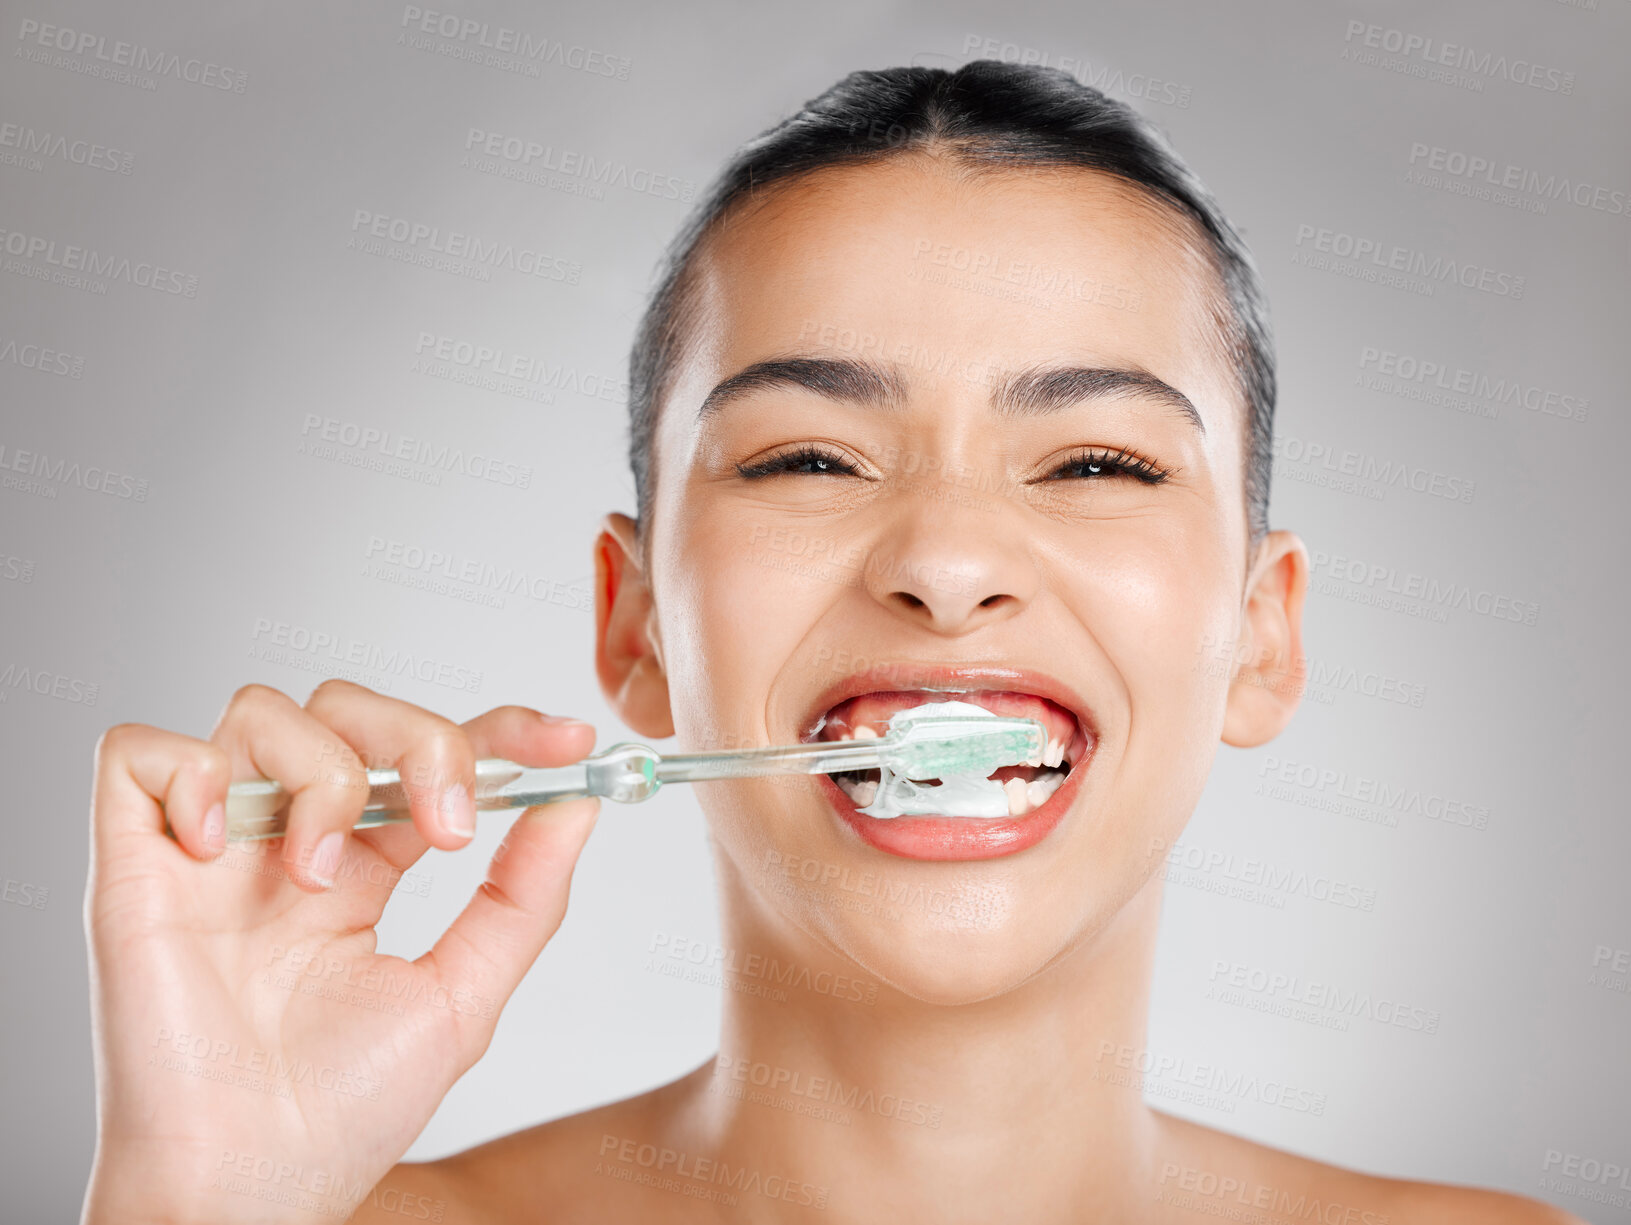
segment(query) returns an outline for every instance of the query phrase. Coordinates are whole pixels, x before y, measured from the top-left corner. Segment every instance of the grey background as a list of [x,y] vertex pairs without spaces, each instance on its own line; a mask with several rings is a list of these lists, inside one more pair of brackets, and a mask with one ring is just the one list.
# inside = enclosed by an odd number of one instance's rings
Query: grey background
[[[1255,248],[1276,313],[1282,384],[1273,525],[1299,530],[1323,563],[1307,611],[1312,693],[1287,735],[1259,752],[1226,749],[1171,869],[1149,1047],[1321,1094],[1319,1118],[1252,1099],[1157,1102],[1179,1114],[1316,1157],[1381,1173],[1500,1187],[1553,1200],[1596,1222],[1631,1222],[1631,1211],[1558,1174],[1557,1153],[1631,1166],[1631,1000],[1625,975],[1592,977],[1598,950],[1631,948],[1630,841],[1622,783],[1626,654],[1622,377],[1627,308],[1631,8],[1622,0],[1376,4],[842,3],[820,6],[447,4],[441,10],[627,59],[626,80],[546,63],[530,76],[403,41],[403,6],[0,3],[0,123],[128,153],[128,174],[0,142],[0,228],[196,276],[193,297],[110,279],[104,292],[34,279],[29,261],[1,251],[0,446],[115,471],[114,494],[0,468],[0,756],[3,772],[4,1139],[0,1151],[6,1220],[75,1220],[94,1136],[82,905],[91,750],[102,728],[131,720],[203,735],[234,688],[258,680],[303,699],[326,670],[314,654],[257,655],[278,621],[479,672],[480,690],[388,676],[389,692],[461,719],[508,700],[591,717],[606,742],[621,735],[591,676],[588,542],[602,512],[633,507],[620,416],[626,347],[654,264],[686,205],[617,185],[591,195],[499,178],[460,165],[469,128],[507,133],[702,188],[731,150],[851,69],[1001,55],[1055,62],[1131,101],[1169,134]],[[684,789],[643,808],[606,812],[579,871],[567,924],[508,1007],[488,1057],[454,1088],[410,1155],[423,1158],[653,1086],[713,1053],[715,994],[650,969],[654,934],[717,939],[701,819]],[[357,209],[508,241],[582,266],[576,285],[499,269],[480,281],[351,248]],[[303,451],[306,414],[455,446],[531,469],[525,490],[445,472],[438,485]],[[1309,978],[1438,1015],[1435,1034],[1354,1017],[1301,1020],[1207,997],[1216,961]],[[27,18],[245,72],[242,93],[159,76],[151,89],[28,59]],[[1481,267],[1521,297],[1436,282],[1428,295],[1296,262],[1315,245],[1305,226]],[[489,818],[470,853],[426,857],[418,890],[387,911],[381,947],[415,956],[474,889],[505,822]],[[542,596],[507,595],[501,607],[369,576],[373,538],[529,573]],[[1607,189],[1599,207],[1520,190],[1506,203],[1406,180],[1416,144]],[[1541,88],[1474,71],[1472,83],[1431,80],[1420,55],[1387,65],[1350,21],[1542,64]],[[422,332],[540,360],[541,382],[476,387],[414,368]],[[1294,893],[1266,903],[1223,894],[1251,859],[1353,882],[1372,902],[1360,911]],[[1410,380],[1367,386],[1367,349],[1402,354],[1486,383],[1459,407],[1412,397]],[[1390,607],[1378,598],[1410,581],[1534,608],[1533,625],[1466,608]],[[1336,483],[1314,449],[1351,468],[1391,463],[1468,501],[1382,482]],[[1582,421],[1490,399],[1494,381],[1588,405]],[[1398,811],[1339,796],[1362,785],[1423,799]],[[1436,817],[1443,805],[1487,812],[1481,830]],[[50,371],[24,364],[30,344],[66,354]],[[1263,785],[1310,768],[1347,783]]]

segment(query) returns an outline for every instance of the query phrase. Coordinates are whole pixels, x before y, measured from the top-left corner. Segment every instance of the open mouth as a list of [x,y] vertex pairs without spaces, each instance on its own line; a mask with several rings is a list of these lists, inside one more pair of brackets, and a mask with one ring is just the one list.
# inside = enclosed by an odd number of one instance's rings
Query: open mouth
[[[1032,719],[1041,723],[1047,734],[1047,746],[1041,755],[1024,764],[1001,767],[986,777],[1000,784],[1007,799],[1008,819],[1022,817],[1045,805],[1091,749],[1091,738],[1078,715],[1048,698],[1024,692],[991,689],[947,690],[917,690],[870,691],[847,699],[828,709],[815,730],[814,739],[837,741],[881,736],[888,731],[890,718],[899,711],[931,702],[963,702],[981,707],[994,715]],[[876,769],[831,775],[832,780],[858,810],[872,804],[877,794],[881,773]],[[940,785],[940,779],[913,779],[925,788]]]

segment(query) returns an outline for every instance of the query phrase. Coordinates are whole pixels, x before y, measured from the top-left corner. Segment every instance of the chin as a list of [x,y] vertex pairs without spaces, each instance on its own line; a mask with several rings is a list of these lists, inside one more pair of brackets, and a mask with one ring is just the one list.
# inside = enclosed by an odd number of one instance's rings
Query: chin
[[[920,1002],[948,1006],[973,1004],[1006,994],[1029,982],[1092,933],[1108,917],[1081,913],[1079,901],[1092,893],[1078,877],[1068,889],[1037,890],[1018,872],[994,880],[991,870],[960,870],[945,864],[886,865],[881,873],[872,862],[853,863],[829,881],[804,882],[798,870],[808,861],[791,851],[772,856],[794,870],[759,879],[763,905],[773,908],[785,922],[807,934],[886,989]],[[1038,905],[1036,896],[1052,897],[1052,903]]]
[[973,1005],[1010,994],[1025,985],[1064,951],[1065,944],[1039,945],[1031,939],[985,939],[971,948],[966,937],[937,946],[932,940],[908,947],[886,943],[847,948],[843,950],[882,986],[920,1003],[949,1007]]

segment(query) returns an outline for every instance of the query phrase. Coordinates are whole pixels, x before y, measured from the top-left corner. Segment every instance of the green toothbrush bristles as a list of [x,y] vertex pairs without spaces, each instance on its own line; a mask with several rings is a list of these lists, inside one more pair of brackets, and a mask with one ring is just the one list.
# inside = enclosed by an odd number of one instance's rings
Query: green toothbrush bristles
[[971,775],[982,779],[1000,767],[1020,764],[1040,756],[1046,745],[1046,734],[1041,725],[1033,720],[962,718],[921,719],[911,726],[903,743],[882,753],[885,766],[901,777],[923,780],[951,775]]

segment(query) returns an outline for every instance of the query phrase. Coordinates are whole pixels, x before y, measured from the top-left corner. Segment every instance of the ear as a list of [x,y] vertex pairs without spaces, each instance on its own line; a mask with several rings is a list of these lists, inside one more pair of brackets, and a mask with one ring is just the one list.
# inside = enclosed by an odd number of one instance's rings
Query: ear
[[642,737],[662,738],[674,735],[666,674],[662,659],[655,604],[642,567],[635,522],[626,515],[615,513],[606,516],[594,547],[595,570],[596,668],[604,696],[625,724]]
[[1247,579],[1241,634],[1232,658],[1233,671],[1221,740],[1236,747],[1255,747],[1275,738],[1288,724],[1300,701],[1306,678],[1306,661],[1302,650],[1301,621],[1309,574],[1308,550],[1296,534],[1279,530],[1269,532],[1261,543]]

